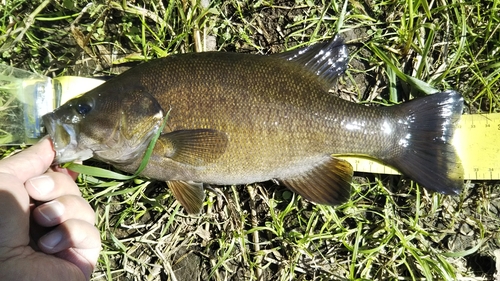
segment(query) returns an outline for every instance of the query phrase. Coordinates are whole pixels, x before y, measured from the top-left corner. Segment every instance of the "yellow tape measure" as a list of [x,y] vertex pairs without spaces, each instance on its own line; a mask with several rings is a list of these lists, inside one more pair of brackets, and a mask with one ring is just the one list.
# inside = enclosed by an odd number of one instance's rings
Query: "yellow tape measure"
[[486,114],[463,115],[456,127],[453,144],[461,158],[464,169],[464,173],[465,179],[488,180],[500,179],[500,113]]
[[[464,167],[464,177],[468,180],[496,180],[500,179],[500,113],[486,114],[463,115],[455,128],[454,138],[452,142],[455,147]],[[375,161],[364,158],[350,157],[342,157],[352,164],[355,171],[362,172],[386,174],[399,174],[399,172],[389,167],[383,165]]]

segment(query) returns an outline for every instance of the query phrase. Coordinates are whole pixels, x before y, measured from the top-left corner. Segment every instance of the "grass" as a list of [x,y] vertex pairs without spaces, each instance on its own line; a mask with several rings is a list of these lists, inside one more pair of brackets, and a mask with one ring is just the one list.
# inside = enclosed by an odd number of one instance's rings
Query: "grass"
[[[208,193],[203,214],[197,217],[187,216],[163,184],[140,179],[114,180],[81,174],[78,180],[83,195],[97,210],[97,219],[104,246],[93,280],[418,280],[485,280],[493,278],[495,267],[494,250],[499,248],[499,181],[468,182],[462,194],[456,197],[428,193],[412,182],[399,176],[356,174],[351,201],[335,208],[311,204],[280,186],[270,183],[215,188],[216,193]],[[456,89],[464,95],[469,113],[499,112],[500,68],[500,0],[477,1],[371,1],[213,1],[207,8],[194,1],[102,1],[41,1],[9,0],[0,3],[0,58],[4,63],[49,76],[68,75],[96,76],[120,73],[125,65],[170,54],[206,50],[215,39],[215,50],[269,54],[327,39],[336,31],[341,32],[351,46],[350,69],[340,81],[337,93],[342,97],[357,102],[386,105],[421,94],[411,77],[417,78],[438,89]],[[87,165],[113,169],[101,163],[89,161]],[[11,153],[15,148],[1,148],[4,156]],[[0,98],[0,109],[6,101]]]

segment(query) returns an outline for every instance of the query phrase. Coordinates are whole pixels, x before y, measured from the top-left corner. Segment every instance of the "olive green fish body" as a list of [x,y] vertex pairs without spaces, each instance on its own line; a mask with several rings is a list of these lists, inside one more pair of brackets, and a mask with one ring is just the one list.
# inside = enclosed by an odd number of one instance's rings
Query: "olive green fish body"
[[[328,93],[328,87],[313,74],[307,72],[294,62],[284,63],[278,58],[238,54],[212,53],[199,53],[158,60],[146,70],[137,68],[128,75],[141,79],[144,90],[154,96],[165,110],[170,110],[168,123],[165,133],[182,130],[210,129],[226,133],[228,140],[226,150],[220,157],[203,165],[186,168],[183,163],[176,163],[156,154],[144,174],[152,177],[167,180],[190,180],[218,184],[235,184],[256,182],[293,175],[299,173],[332,154],[362,154],[376,156],[383,146],[390,146],[390,136],[384,136],[380,126],[385,114],[383,110],[359,105],[342,100]],[[348,130],[349,126],[364,126],[361,130]],[[173,175],[168,175],[170,171],[180,171]],[[360,142],[360,138],[364,138],[366,142]],[[134,171],[135,167],[126,170]],[[213,76],[214,68],[217,74]],[[157,161],[161,164],[154,166]]]
[[136,172],[148,142],[168,112],[167,124],[157,142],[143,175],[167,182],[175,195],[191,214],[199,212],[204,195],[201,183],[224,185],[251,183],[277,179],[309,200],[325,204],[337,204],[349,198],[352,169],[349,163],[331,155],[361,155],[373,158],[393,166],[430,189],[445,193],[457,193],[463,183],[463,172],[460,162],[451,144],[452,126],[459,118],[463,104],[461,96],[452,90],[392,107],[369,107],[342,100],[329,93],[336,79],[345,69],[347,62],[347,50],[338,36],[331,42],[272,56],[214,52],[176,55],[142,64],[109,81],[44,118],[56,146],[61,148],[61,159],[77,150],[79,156],[92,155],[125,171]]

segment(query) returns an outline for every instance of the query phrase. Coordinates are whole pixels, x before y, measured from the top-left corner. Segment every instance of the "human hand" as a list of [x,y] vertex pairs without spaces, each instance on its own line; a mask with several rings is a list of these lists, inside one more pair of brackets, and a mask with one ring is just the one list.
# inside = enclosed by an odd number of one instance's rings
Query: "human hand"
[[98,258],[101,246],[99,233],[94,224],[95,217],[94,212],[88,203],[81,196],[78,188],[69,172],[64,169],[48,170],[55,156],[50,139],[44,139],[39,143],[14,156],[0,161],[0,280],[89,280]]

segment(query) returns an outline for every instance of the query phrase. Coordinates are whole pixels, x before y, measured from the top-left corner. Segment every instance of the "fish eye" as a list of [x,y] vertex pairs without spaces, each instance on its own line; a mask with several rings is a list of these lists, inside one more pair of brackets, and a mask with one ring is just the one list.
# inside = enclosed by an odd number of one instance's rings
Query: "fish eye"
[[76,106],[76,110],[79,114],[84,116],[89,113],[92,109],[92,105],[86,102],[79,102]]

